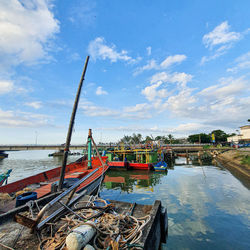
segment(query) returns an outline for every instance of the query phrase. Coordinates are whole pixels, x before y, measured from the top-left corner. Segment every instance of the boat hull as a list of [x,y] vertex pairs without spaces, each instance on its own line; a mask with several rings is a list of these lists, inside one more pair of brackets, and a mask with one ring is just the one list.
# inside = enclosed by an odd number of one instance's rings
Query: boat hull
[[[28,186],[34,184],[45,183],[54,182],[58,180],[60,175],[61,170],[61,166],[35,175],[34,175],[15,182],[5,185],[0,187],[0,193],[7,193],[12,194],[10,193],[16,192],[23,189]],[[84,161],[71,163],[66,166],[65,175],[65,179],[68,176],[72,175],[72,177],[79,178],[83,177],[83,176],[88,174],[91,170],[91,169],[87,169],[87,162],[85,159]],[[97,156],[96,158],[92,158],[92,165],[93,169],[97,168],[101,166],[101,163]],[[103,161],[104,161],[108,158],[106,157],[102,157]],[[93,178],[89,178],[91,180],[98,175],[95,174]],[[100,174],[101,170],[97,172]],[[105,170],[106,171],[108,167],[106,167]],[[76,173],[80,173],[77,176]],[[42,185],[45,186],[47,185]]]
[[111,161],[113,162],[108,162],[109,167],[112,169],[119,168],[123,168],[128,169],[129,165],[129,164],[128,162],[118,161]]
[[110,161],[112,162],[108,162],[109,167],[112,169],[120,168],[123,169],[140,170],[151,170],[152,168],[152,164],[150,163],[134,163],[119,161]]

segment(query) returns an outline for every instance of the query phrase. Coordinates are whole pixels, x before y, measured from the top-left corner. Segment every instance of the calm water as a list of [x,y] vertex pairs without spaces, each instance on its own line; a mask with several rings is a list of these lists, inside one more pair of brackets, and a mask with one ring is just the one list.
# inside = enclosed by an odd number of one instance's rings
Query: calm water
[[[167,249],[250,249],[250,190],[224,168],[211,165],[207,166],[203,166],[185,165],[185,159],[177,159],[175,167],[166,173],[137,171],[109,171],[106,176],[101,192],[101,197],[118,200],[146,204],[152,204],[155,199],[159,199],[168,210],[169,222],[169,232],[167,245]],[[58,166],[61,160],[46,157],[50,151],[29,152],[16,152],[10,153],[9,158],[0,162],[0,172],[9,168],[13,169],[11,181]],[[71,157],[70,161],[72,161],[78,157]]]

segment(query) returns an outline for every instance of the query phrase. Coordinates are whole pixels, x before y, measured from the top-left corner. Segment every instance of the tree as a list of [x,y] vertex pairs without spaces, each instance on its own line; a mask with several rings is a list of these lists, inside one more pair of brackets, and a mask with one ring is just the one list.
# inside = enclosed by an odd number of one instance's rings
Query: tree
[[168,141],[169,139],[169,141],[171,145],[174,139],[174,136],[170,134],[167,136]]
[[195,134],[191,135],[188,137],[188,141],[192,143],[200,143],[198,142],[205,143],[210,143],[211,141],[211,136],[204,133],[199,133],[201,134]]
[[137,144],[141,143],[142,139],[142,135],[141,134],[137,134],[133,133],[131,140],[132,143]]
[[230,136],[223,131],[221,130],[215,130],[211,132],[210,135],[214,134],[215,136],[215,142],[218,143],[225,142],[227,141],[227,137],[228,137]]
[[131,136],[125,135],[124,136],[120,141],[121,142],[128,144],[130,144],[131,140]]
[[155,139],[156,141],[164,139],[163,138],[163,136],[156,136]]
[[146,142],[151,142],[153,140],[150,136],[146,136],[145,141]]

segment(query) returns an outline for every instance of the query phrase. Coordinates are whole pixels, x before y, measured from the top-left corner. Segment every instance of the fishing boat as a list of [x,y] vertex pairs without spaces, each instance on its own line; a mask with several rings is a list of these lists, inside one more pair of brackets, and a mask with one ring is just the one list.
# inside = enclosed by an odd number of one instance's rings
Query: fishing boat
[[[64,153],[64,151],[65,150],[61,149],[58,151],[47,155],[50,157],[62,157]],[[79,155],[82,153],[78,152],[69,152],[68,155]]]
[[[38,193],[38,198],[42,197],[50,193],[53,186],[52,184],[58,182],[60,176],[61,166],[53,169],[45,171],[35,175],[31,176],[25,178],[6,185],[0,187],[0,193],[5,193],[12,194],[21,190],[25,188],[29,189]],[[100,159],[97,157],[91,157],[92,164],[92,168],[88,170],[88,160],[78,160],[75,162],[71,163],[66,166],[64,186],[69,187],[70,183],[74,184],[73,183],[87,175],[96,169],[99,170],[92,176],[91,180],[86,181],[85,185],[101,176],[102,172],[102,165]],[[107,157],[102,157],[102,159],[105,163]],[[104,172],[106,172],[108,168],[106,165],[104,168]],[[38,188],[34,188],[34,186],[38,186]],[[83,183],[82,186],[83,187]]]
[[[96,247],[94,249],[129,249],[133,248],[152,249],[159,249],[162,242],[166,242],[166,237],[168,225],[167,220],[167,211],[161,206],[161,202],[157,201],[152,205],[141,205],[134,203],[128,203],[116,201],[107,201],[98,197],[100,190],[100,185],[109,166],[106,163],[108,156],[101,156],[92,137],[91,130],[89,130],[88,141],[88,158],[84,157],[73,163],[67,164],[67,160],[77,104],[89,57],[87,57],[72,114],[63,156],[62,167],[52,169],[10,184],[0,187],[0,192],[12,193],[31,185],[35,185],[30,193],[22,196],[21,198],[29,197],[35,195],[36,200],[28,200],[23,204],[9,211],[8,205],[3,206],[5,209],[4,214],[0,214],[0,223],[3,234],[0,240],[0,246],[9,249],[66,249],[81,249],[89,243]],[[96,151],[98,157],[92,157],[92,143]],[[87,194],[92,194],[96,189],[97,195],[88,197]],[[16,222],[25,227],[17,227]],[[7,233],[8,237],[4,237]]]
[[[104,200],[100,198],[93,200],[93,196],[84,195],[73,204],[66,205],[70,195],[68,192],[67,196],[58,196],[52,200],[39,211],[39,207],[35,206],[29,209],[28,207],[14,216],[14,220],[6,222],[1,226],[2,231],[9,236],[0,238],[0,245],[8,249],[71,249],[103,249],[139,249],[156,250],[163,246],[162,244],[166,243],[168,230],[168,221],[167,210],[162,206],[161,202],[157,200],[151,205],[147,205],[111,200]],[[44,211],[47,206],[46,215],[39,217]],[[74,194],[72,200],[76,198],[77,194]],[[17,225],[15,221],[24,226]]]
[[167,169],[167,163],[164,161],[160,161],[154,165],[154,170],[157,171],[166,171]]
[[[89,58],[87,56],[79,85],[71,117],[65,145],[62,163],[62,166],[57,168],[40,173],[6,185],[0,187],[0,193],[10,194],[17,198],[15,200],[11,200],[3,204],[0,208],[2,214],[16,207],[26,204],[28,201],[42,198],[54,193],[62,192],[64,188],[70,188],[80,181],[80,184],[75,188],[74,192],[79,192],[85,189],[91,192],[95,190],[92,184],[99,184],[108,168],[108,167],[105,163],[107,157],[101,157],[97,150],[97,157],[92,157],[92,143],[96,151],[97,147],[92,137],[91,129],[89,129],[88,140],[88,159],[84,158],[73,163],[67,165],[67,161],[75,116],[79,100],[81,89],[85,74]],[[87,189],[91,186],[90,190]]]
[[4,151],[0,151],[0,159],[8,158],[8,154],[4,153]]
[[106,155],[108,158],[108,164],[111,169],[120,168],[118,169],[135,170],[162,170],[167,168],[167,165],[165,161],[164,161],[160,159],[164,159],[164,155],[156,150],[150,149],[137,149],[131,150],[118,149],[111,151],[107,151]]
[[4,181],[6,185],[7,184],[8,178],[9,177],[11,172],[12,172],[12,169],[9,170],[2,174],[0,174],[0,188],[4,183]]

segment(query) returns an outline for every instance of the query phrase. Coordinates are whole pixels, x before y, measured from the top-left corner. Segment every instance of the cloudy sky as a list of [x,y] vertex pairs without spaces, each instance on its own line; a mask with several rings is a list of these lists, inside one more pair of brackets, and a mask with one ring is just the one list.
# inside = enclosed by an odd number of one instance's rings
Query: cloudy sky
[[179,138],[192,133],[209,132],[214,129],[222,129],[228,132],[234,132],[240,126],[245,125],[250,117],[250,1],[170,1],[130,0],[124,1],[60,0],[1,0],[0,5],[0,144],[25,143],[35,143],[37,137],[38,143],[64,143],[74,100],[86,56],[91,55],[87,71],[75,124],[72,143],[85,143],[88,128],[92,128],[95,140],[106,142],[119,140],[124,134],[140,133],[144,135],[165,135],[170,133]]

